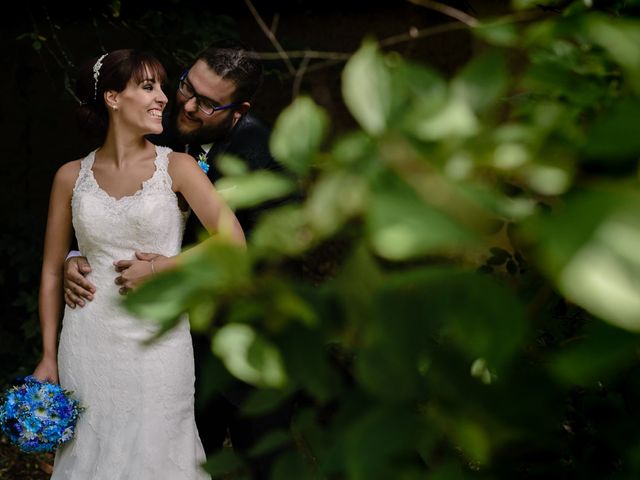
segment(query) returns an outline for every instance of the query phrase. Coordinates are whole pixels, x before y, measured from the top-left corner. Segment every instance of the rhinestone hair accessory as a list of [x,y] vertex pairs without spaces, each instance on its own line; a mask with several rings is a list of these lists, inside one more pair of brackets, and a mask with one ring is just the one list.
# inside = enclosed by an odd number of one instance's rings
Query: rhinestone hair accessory
[[94,101],[97,100],[97,89],[100,70],[103,64],[102,61],[108,54],[109,53],[106,53],[101,56],[100,56],[96,62],[93,67],[94,87]]

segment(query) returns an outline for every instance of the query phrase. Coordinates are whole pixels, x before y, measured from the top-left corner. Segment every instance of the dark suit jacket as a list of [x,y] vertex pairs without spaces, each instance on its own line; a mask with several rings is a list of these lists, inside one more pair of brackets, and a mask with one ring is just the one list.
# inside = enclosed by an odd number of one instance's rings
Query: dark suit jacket
[[[224,153],[234,155],[245,161],[249,170],[253,171],[262,169],[275,170],[283,169],[274,159],[269,150],[269,142],[270,130],[256,117],[250,113],[246,113],[237,123],[227,136],[214,142],[208,154],[208,162],[210,166],[208,176],[213,183],[223,177],[216,164],[216,157]],[[273,203],[269,203],[250,209],[235,211],[246,236],[248,236],[258,217],[259,213]],[[163,134],[147,137],[154,143],[171,147],[175,151],[185,152],[185,145],[177,142],[173,131],[165,120],[165,128]],[[191,215],[187,224],[183,244],[187,245],[196,242],[198,233],[203,229],[195,215]]]

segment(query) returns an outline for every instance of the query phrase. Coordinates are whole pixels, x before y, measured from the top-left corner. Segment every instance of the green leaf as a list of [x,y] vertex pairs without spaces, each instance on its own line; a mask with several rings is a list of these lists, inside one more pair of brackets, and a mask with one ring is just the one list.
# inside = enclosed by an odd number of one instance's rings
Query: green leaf
[[[352,166],[357,168],[360,165],[370,165],[376,154],[376,145],[372,139],[362,131],[357,131],[346,135],[337,140],[332,149],[331,154],[332,160],[339,164],[346,166]],[[361,174],[363,170],[356,170]]]
[[564,58],[555,58],[540,61],[529,68],[522,81],[521,88],[534,92],[539,96],[544,96],[554,99],[562,99],[566,98],[580,107],[585,108],[597,102],[602,98],[604,85],[591,76],[579,74],[568,65],[563,62]]
[[460,463],[449,462],[443,465],[438,465],[429,475],[429,480],[468,480],[475,478],[472,474],[466,473],[466,471]]
[[472,33],[489,43],[498,46],[502,46],[509,47],[514,46],[519,42],[520,38],[519,33],[515,25],[507,23],[493,23],[489,22],[485,24],[480,24],[477,28],[471,29]]
[[193,278],[183,270],[177,270],[159,274],[152,279],[127,295],[124,299],[124,306],[131,312],[139,317],[157,320],[161,322],[173,319],[186,310],[187,306],[193,295],[196,286]]
[[109,8],[111,12],[111,17],[116,18],[120,17],[121,9],[121,0],[112,0],[109,4]]
[[296,187],[294,181],[284,175],[264,170],[249,173],[239,176],[230,176],[224,177],[217,181],[215,185],[217,190],[223,197],[232,209],[244,209],[256,206],[266,201],[284,197],[294,191]]
[[610,326],[603,322],[594,320],[588,326],[585,332],[562,349],[552,360],[551,369],[557,378],[570,385],[580,385],[586,387],[594,387],[598,381],[607,378],[612,374],[622,371],[636,362],[639,339],[637,335],[633,335],[623,330]]
[[242,413],[249,416],[260,416],[271,412],[281,405],[290,395],[292,391],[286,390],[260,389],[252,392],[242,405]]
[[368,187],[360,176],[339,172],[323,176],[316,184],[305,205],[305,211],[310,224],[318,233],[322,237],[328,237],[334,233],[350,218],[360,213],[365,209],[368,196]]
[[189,310],[189,319],[192,332],[201,333],[206,332],[211,324],[216,310],[216,304],[213,300],[203,296],[198,297],[200,301],[191,306]]
[[263,437],[253,446],[249,452],[250,456],[260,456],[271,452],[292,441],[290,433],[284,430],[275,430],[268,433]]
[[636,98],[622,98],[611,107],[599,114],[587,134],[587,142],[584,148],[585,153],[591,157],[597,157],[605,165],[620,159],[624,160],[631,157],[635,163],[640,155],[640,137],[637,133],[637,122],[640,117],[640,100]]
[[576,251],[584,245],[593,236],[600,224],[608,215],[612,211],[624,204],[624,197],[608,190],[578,191],[565,197],[563,207],[550,212],[540,211],[523,223],[519,231],[524,237],[538,246],[539,251],[542,256],[540,262],[545,269],[553,275],[557,275],[564,268]]
[[309,462],[298,453],[288,452],[278,457],[275,463],[270,479],[273,480],[319,480],[319,478],[314,474]]
[[[354,248],[353,252],[345,261],[337,276],[330,281],[330,290],[341,302],[344,314],[348,318],[350,323],[357,325],[367,321],[371,314],[373,305],[371,300],[384,281],[384,277],[379,266],[370,249],[361,242]],[[326,301],[322,305],[326,305],[330,302]],[[338,313],[333,313],[334,318]]]
[[362,46],[351,58],[347,63],[342,73],[342,91],[345,102],[352,114],[366,132],[372,135],[379,135],[387,128],[391,107],[391,99],[393,94],[391,86],[391,75],[375,43],[367,41]]
[[222,327],[212,339],[212,351],[221,358],[228,370],[236,377],[250,384],[276,388],[284,386],[287,380],[280,354],[276,347],[260,335],[248,325],[238,324],[229,324]]
[[408,410],[379,407],[368,411],[358,418],[349,429],[347,433],[346,455],[348,478],[355,480],[372,480],[393,477],[384,477],[382,473],[393,469],[394,459],[406,452],[414,450],[418,420]]
[[[470,367],[477,358],[485,358],[489,368],[500,371],[521,346],[527,331],[525,311],[520,301],[510,290],[493,278],[475,273],[451,268],[423,268],[390,277],[385,283],[384,288],[376,297],[375,309],[381,314],[380,330],[378,334],[384,341],[396,343],[396,351],[403,352],[402,356],[414,355],[414,369],[418,369],[419,359],[418,352],[432,348],[430,338],[437,336],[449,342],[465,355]],[[393,324],[383,320],[393,318]]]
[[380,339],[375,343],[363,348],[356,358],[355,369],[356,378],[367,391],[385,402],[394,403],[403,403],[417,398],[419,378],[415,360],[403,342],[398,342],[392,337],[385,340]]
[[[489,368],[502,368],[521,346],[527,330],[525,311],[521,303],[511,291],[490,277],[469,273],[442,279],[441,286],[435,289],[436,294],[442,288],[438,310],[442,316],[444,331],[451,335],[456,344],[467,353],[468,358],[486,358]],[[446,296],[453,307],[446,308]]]
[[401,62],[391,70],[392,76],[393,96],[392,96],[394,112],[402,117],[413,110],[417,106],[421,115],[427,116],[441,109],[446,103],[448,96],[448,86],[440,74],[422,65],[409,62]]
[[300,206],[287,205],[262,216],[260,221],[253,231],[251,238],[251,243],[254,252],[264,255],[284,254],[291,255],[298,255],[310,247],[315,240],[312,230],[308,225],[304,211]]
[[591,15],[588,19],[586,26],[589,33],[595,41],[607,50],[614,60],[618,62],[625,70],[634,87],[636,92],[640,92],[640,22],[636,19],[613,18],[602,15]]
[[475,111],[481,111],[493,106],[505,94],[507,86],[507,77],[508,73],[504,57],[500,52],[492,51],[491,52],[474,58],[457,76],[452,83],[453,93],[464,98]]
[[217,169],[225,176],[239,176],[249,172],[248,167],[245,161],[239,157],[231,154],[226,153],[216,157],[215,161]]
[[526,225],[525,232],[531,238],[535,238],[543,265],[567,298],[605,320],[621,328],[636,332],[640,332],[640,250],[636,247],[640,241],[640,220],[637,213],[640,209],[640,198],[635,192],[623,191],[614,192],[602,189],[583,192],[567,198],[565,206],[546,217],[539,217]]
[[301,325],[292,325],[287,332],[277,339],[286,364],[287,371],[291,379],[301,386],[319,402],[324,403],[334,397],[339,387],[338,379],[329,363],[330,355],[327,347],[323,342],[323,336],[321,331],[307,328]]
[[274,156],[291,171],[299,175],[304,175],[310,167],[312,161],[319,149],[325,135],[328,124],[328,115],[308,97],[299,97],[279,115],[273,130],[270,141],[270,148]]
[[433,403],[426,406],[424,410],[424,414],[430,424],[440,429],[451,441],[451,443],[461,450],[474,462],[484,465],[488,464],[491,456],[492,444],[492,439],[489,432],[485,427],[476,420],[467,415],[457,416],[443,409],[437,403]]
[[479,129],[478,121],[470,105],[467,100],[456,95],[448,95],[446,102],[434,113],[431,101],[424,103],[419,99],[405,120],[405,128],[417,138],[424,141],[440,141],[450,138],[464,138],[474,135]]
[[520,9],[539,8],[540,5],[548,5],[552,4],[557,0],[512,0],[512,4],[514,9]]
[[423,201],[413,191],[397,178],[390,176],[386,179],[382,179],[376,186],[367,218],[367,227],[373,247],[379,255],[392,260],[401,260],[418,257],[430,253],[441,253],[447,249],[454,249],[468,243],[473,237],[471,232],[444,213]]
[[227,475],[231,474],[240,470],[244,467],[244,463],[240,456],[238,456],[232,449],[223,449],[212,456],[210,456],[204,466],[204,469],[211,474],[214,480],[223,478]]

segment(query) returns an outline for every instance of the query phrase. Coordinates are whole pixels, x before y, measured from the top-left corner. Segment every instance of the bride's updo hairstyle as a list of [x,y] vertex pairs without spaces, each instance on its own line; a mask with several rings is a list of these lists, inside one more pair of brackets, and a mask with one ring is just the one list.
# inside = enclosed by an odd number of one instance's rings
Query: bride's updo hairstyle
[[76,111],[76,118],[81,129],[89,135],[105,139],[109,121],[109,114],[104,99],[104,93],[111,90],[118,92],[123,91],[131,79],[138,84],[150,77],[162,85],[166,82],[167,77],[165,69],[156,57],[147,52],[131,49],[121,49],[89,59],[79,70],[76,85],[76,94],[81,102]]

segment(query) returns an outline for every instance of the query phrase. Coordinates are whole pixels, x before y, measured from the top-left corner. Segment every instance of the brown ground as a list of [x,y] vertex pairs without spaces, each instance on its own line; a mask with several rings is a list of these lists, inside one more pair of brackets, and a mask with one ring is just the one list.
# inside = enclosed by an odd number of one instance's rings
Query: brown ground
[[26,454],[21,452],[16,448],[10,444],[4,436],[0,436],[0,480],[47,480],[50,478],[51,466],[53,462],[53,454]]

